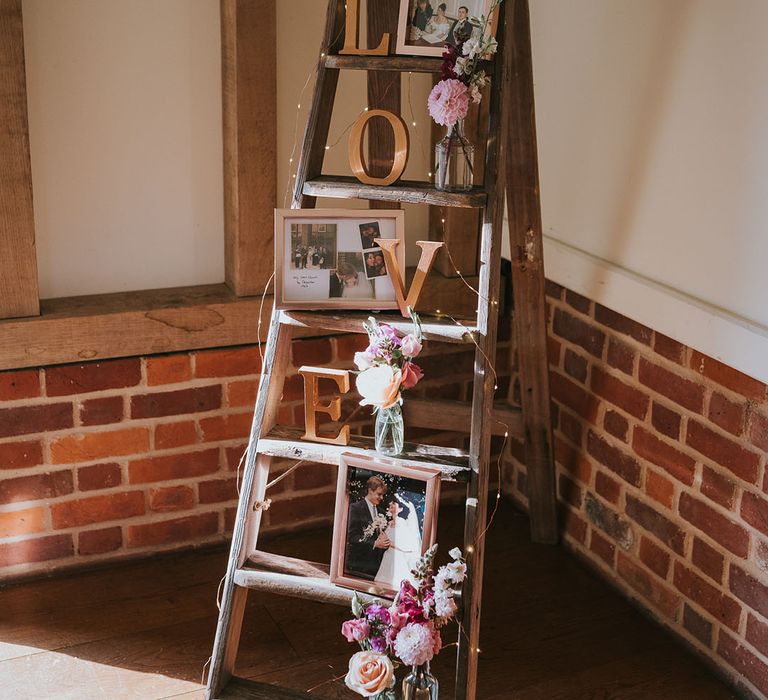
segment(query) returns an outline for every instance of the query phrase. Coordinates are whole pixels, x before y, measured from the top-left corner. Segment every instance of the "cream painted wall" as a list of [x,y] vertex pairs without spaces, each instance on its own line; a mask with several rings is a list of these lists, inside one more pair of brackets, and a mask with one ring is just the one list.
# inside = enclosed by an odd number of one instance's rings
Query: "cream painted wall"
[[219,282],[224,280],[220,49],[219,6],[218,0],[23,0],[23,9],[35,215],[41,297],[52,297]]
[[[551,277],[764,380],[768,378],[768,275],[764,274],[768,255],[768,95],[768,52],[765,48],[768,5],[764,0],[741,0],[737,3],[705,0],[531,0],[532,33],[544,229],[549,238],[545,264]],[[667,304],[659,304],[660,290],[666,290]]]

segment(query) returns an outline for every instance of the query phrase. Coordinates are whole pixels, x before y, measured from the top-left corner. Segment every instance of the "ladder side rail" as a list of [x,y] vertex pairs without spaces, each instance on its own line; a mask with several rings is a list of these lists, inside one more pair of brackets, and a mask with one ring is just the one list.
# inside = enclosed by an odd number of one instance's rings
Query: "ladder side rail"
[[558,534],[547,350],[545,286],[542,233],[529,10],[529,0],[507,0],[513,9],[514,38],[511,50],[515,80],[509,89],[513,96],[508,122],[509,153],[506,164],[507,201],[512,268],[513,318],[517,347],[524,433],[525,462],[527,466],[532,541],[553,544],[558,541]]
[[209,671],[206,693],[206,700],[216,697],[232,675],[234,660],[237,651],[247,593],[247,589],[237,587],[234,582],[234,575],[244,556],[243,551],[247,517],[252,501],[251,497],[256,469],[257,446],[260,435],[268,431],[274,422],[282,391],[285,368],[288,361],[292,329],[280,323],[280,313],[273,309],[263,364],[246,457],[235,524],[220,605],[220,611]]
[[480,270],[477,324],[479,337],[475,358],[475,379],[473,387],[470,447],[470,464],[472,468],[467,490],[464,543],[468,570],[462,595],[463,601],[456,670],[456,700],[474,700],[477,692],[477,673],[486,525],[490,474],[490,453],[496,377],[491,365],[495,363],[500,287],[501,249],[504,207],[504,172],[506,149],[506,130],[503,126],[509,110],[509,84],[513,78],[510,46],[512,30],[512,18],[503,2],[500,9],[499,27],[504,27],[503,35],[498,37],[497,68],[491,87],[485,178],[488,200],[483,215],[480,249]]
[[303,194],[304,183],[309,179],[315,178],[321,174],[339,75],[339,69],[326,68],[325,56],[339,45],[343,33],[339,20],[345,15],[342,11],[343,0],[329,0],[326,18],[326,26],[318,60],[315,86],[295,178],[291,208],[314,208],[316,197]]

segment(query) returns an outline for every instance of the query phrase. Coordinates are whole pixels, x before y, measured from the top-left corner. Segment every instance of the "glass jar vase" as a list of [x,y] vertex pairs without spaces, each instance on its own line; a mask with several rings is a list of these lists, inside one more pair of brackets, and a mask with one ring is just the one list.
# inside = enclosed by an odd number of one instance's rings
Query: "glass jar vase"
[[403,451],[404,437],[404,428],[402,412],[400,404],[396,404],[388,409],[379,409],[376,414],[375,429],[375,447],[376,451],[388,455],[395,455],[399,454]]
[[439,685],[437,680],[430,672],[430,665],[427,661],[424,665],[417,666],[413,666],[411,672],[403,679],[402,686],[402,700],[438,700],[438,695]]
[[447,134],[435,145],[435,186],[438,190],[449,191],[466,191],[471,189],[473,184],[473,164],[475,148],[466,137],[464,131],[464,120],[460,119],[455,124],[447,127]]

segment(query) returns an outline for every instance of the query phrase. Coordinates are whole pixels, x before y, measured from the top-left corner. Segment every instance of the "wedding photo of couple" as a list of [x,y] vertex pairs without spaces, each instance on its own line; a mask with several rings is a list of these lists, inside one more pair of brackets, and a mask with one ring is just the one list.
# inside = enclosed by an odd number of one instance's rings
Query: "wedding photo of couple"
[[470,22],[470,17],[488,14],[491,0],[447,0],[443,2],[432,0],[401,0],[401,11],[398,38],[398,53],[441,56],[445,44],[455,45],[469,38],[477,30]]
[[[419,494],[401,489],[390,494],[388,486],[380,476],[371,476],[366,480],[364,496],[350,503],[347,527],[347,552],[344,571],[350,575],[357,576],[396,588],[402,579],[407,578],[410,572],[417,564],[422,552],[422,537],[420,519],[415,502]],[[423,501],[423,496],[417,500]]]

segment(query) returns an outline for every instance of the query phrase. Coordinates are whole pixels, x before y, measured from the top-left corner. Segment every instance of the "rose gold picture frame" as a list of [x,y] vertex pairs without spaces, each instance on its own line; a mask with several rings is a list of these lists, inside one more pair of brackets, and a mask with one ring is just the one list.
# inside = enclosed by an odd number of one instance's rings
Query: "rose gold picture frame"
[[[444,51],[445,38],[432,44],[423,39],[414,40],[412,28],[418,0],[400,0],[400,10],[396,46],[396,54],[441,57]],[[465,6],[469,8],[469,16],[482,14],[475,9],[482,5],[482,13],[487,16],[493,0],[428,0],[427,6],[432,10],[432,17],[437,17],[438,7],[442,4],[446,4],[446,16],[449,20],[449,33],[452,29],[454,23],[458,18],[458,7]],[[495,36],[498,24],[498,9],[492,17],[490,24],[490,36]],[[435,39],[439,39],[442,35],[439,30],[426,32]]]
[[[336,506],[329,581],[337,585],[385,598],[394,599],[400,584],[428,548],[435,543],[440,489],[440,472],[425,465],[408,461],[365,457],[344,453],[340,458],[337,483]],[[377,478],[387,486],[380,503],[375,506],[365,498],[372,494],[375,501],[381,489],[376,487],[374,494],[368,488]],[[378,540],[383,533],[387,540]],[[377,522],[373,517],[373,512],[377,512]]]
[[405,269],[404,212],[399,210],[314,209],[275,209],[275,307],[282,309],[330,309],[396,310],[398,306],[393,283],[389,273],[373,278],[366,274],[366,261],[360,235],[360,225],[376,222],[381,239],[398,239],[396,262],[402,275]]

